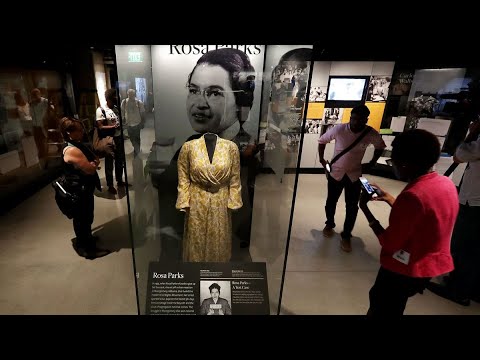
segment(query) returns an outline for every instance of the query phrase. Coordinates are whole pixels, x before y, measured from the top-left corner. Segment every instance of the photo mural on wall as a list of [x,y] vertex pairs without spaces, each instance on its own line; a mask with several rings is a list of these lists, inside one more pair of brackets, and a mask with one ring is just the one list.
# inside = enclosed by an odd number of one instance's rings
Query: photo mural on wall
[[326,100],[327,92],[327,86],[315,86],[317,87],[313,87],[310,89],[309,102],[323,102]]
[[371,76],[368,90],[367,101],[371,101],[375,102],[386,101],[388,96],[389,88],[391,81],[391,76]]
[[279,178],[283,176],[285,168],[295,165],[295,155],[290,162],[287,153],[297,153],[302,129],[303,111],[306,99],[306,93],[310,68],[310,62],[312,50],[308,48],[299,48],[284,52],[272,70],[271,79],[270,105],[268,111],[268,126],[266,135],[265,152],[265,159],[266,165],[272,169]]

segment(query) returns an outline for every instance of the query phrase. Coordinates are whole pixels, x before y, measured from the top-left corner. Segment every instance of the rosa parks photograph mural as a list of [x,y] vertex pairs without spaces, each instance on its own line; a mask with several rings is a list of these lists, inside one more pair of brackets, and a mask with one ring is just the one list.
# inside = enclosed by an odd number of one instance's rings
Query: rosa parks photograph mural
[[[249,247],[255,174],[258,164],[256,155],[257,147],[264,50],[264,45],[152,45],[152,69],[155,109],[155,136],[157,143],[167,138],[174,138],[174,155],[165,171],[158,178],[160,235],[162,244],[161,256],[174,260],[199,261],[218,248],[222,248],[221,261],[235,260],[242,261],[249,260],[248,253],[240,249]],[[223,163],[221,150],[232,142],[238,150],[240,167],[241,207],[220,209],[227,215],[215,218],[215,227],[220,227],[222,231],[213,231],[211,218],[197,218],[189,222],[190,209],[177,208],[179,158],[183,144],[190,142],[188,156],[181,159],[189,159],[192,169],[195,165],[191,158],[206,155],[210,158],[206,163],[215,168],[215,173],[209,172],[200,175],[209,177],[213,183],[218,183],[219,191],[214,193],[208,189],[223,207],[228,202],[219,193],[229,180],[230,170],[220,169],[219,161]],[[195,231],[191,226],[195,226],[209,238],[202,243],[189,244]],[[205,203],[201,203],[205,213],[219,211]],[[207,138],[212,139],[216,139],[207,147]],[[186,251],[191,255],[181,256]],[[214,234],[213,239],[207,234]]]

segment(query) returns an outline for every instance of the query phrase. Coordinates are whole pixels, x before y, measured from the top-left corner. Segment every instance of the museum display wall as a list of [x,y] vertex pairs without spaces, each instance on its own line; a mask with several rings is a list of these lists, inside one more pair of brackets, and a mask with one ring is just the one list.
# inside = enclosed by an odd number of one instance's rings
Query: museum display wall
[[[314,61],[312,80],[309,97],[307,120],[304,130],[305,134],[302,152],[301,168],[318,169],[323,168],[318,159],[317,143],[318,137],[331,127],[337,124],[349,122],[352,107],[344,107],[340,101],[338,107],[326,107],[330,79],[361,80],[365,79],[365,87],[360,88],[361,96],[345,94],[346,99],[356,98],[361,100],[370,110],[368,125],[379,131],[381,126],[395,62],[357,61]],[[329,143],[324,154],[330,159],[333,155],[334,143]],[[364,162],[368,162],[373,155],[373,147],[368,147],[364,157]],[[337,93],[337,97],[343,95]]]

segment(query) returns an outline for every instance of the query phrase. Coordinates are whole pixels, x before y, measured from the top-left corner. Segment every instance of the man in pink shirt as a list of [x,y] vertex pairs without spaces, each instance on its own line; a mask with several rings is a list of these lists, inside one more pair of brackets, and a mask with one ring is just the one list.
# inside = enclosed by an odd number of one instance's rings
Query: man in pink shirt
[[[360,105],[352,109],[349,123],[336,125],[319,138],[318,143],[319,158],[322,165],[325,169],[327,163],[324,157],[326,144],[335,139],[334,157],[352,144],[365,131],[369,131],[358,144],[332,164],[331,172],[328,178],[328,194],[325,208],[327,220],[323,233],[326,237],[331,237],[334,233],[335,223],[334,219],[338,200],[344,188],[345,190],[346,214],[343,231],[341,235],[341,249],[347,252],[351,252],[351,238],[358,211],[358,204],[361,190],[361,186],[359,178],[363,172],[368,172],[376,163],[386,146],[380,134],[375,130],[367,125],[370,110],[364,105]],[[371,143],[375,148],[374,155],[370,162],[362,165],[362,160],[366,150]]]
[[[424,130],[416,129],[399,134],[392,143],[392,162],[396,177],[409,183],[396,199],[391,195],[372,183],[379,197],[373,197],[363,191],[360,200],[360,207],[381,244],[380,267],[375,283],[369,292],[370,306],[367,316],[402,316],[408,300],[417,293],[422,293],[431,278],[447,273],[453,269],[453,261],[450,251],[450,239],[459,209],[457,189],[450,179],[431,170],[440,157],[440,144],[436,136]],[[392,207],[388,226],[385,230],[368,208],[369,200],[385,201]]]

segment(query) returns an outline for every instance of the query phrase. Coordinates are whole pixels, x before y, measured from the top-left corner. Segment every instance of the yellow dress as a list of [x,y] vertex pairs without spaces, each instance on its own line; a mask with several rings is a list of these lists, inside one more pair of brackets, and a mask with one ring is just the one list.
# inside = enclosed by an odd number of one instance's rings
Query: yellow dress
[[231,211],[242,207],[240,172],[240,155],[237,145],[231,141],[217,137],[212,163],[209,158],[204,137],[186,142],[180,152],[178,162],[178,193],[176,208],[186,212],[184,230],[183,253],[183,260],[187,262],[228,262],[231,257],[232,229],[231,224]]

